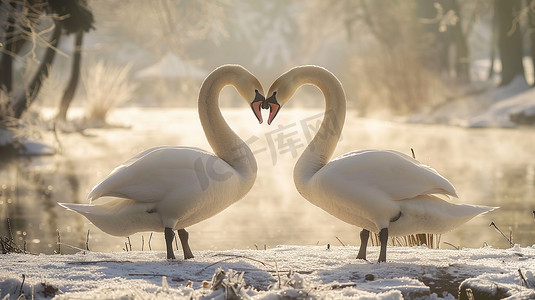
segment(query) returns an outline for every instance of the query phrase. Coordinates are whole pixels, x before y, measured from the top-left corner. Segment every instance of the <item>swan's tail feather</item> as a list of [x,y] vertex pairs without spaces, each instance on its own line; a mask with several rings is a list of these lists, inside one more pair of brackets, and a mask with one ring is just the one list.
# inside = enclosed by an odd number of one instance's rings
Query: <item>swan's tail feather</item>
[[[454,204],[447,202],[452,198],[448,195],[444,194],[434,194],[432,195],[428,195],[429,198],[439,200],[435,203],[445,205],[441,210],[446,209],[446,210],[451,209],[455,210],[451,212],[453,215],[462,216],[475,216],[485,214],[489,212],[499,208],[500,207],[494,207],[481,205],[461,204]],[[422,198],[426,197],[425,195],[414,199]],[[458,207],[462,207],[463,209],[459,211]]]
[[83,215],[93,224],[103,231],[111,235],[118,236],[128,236],[136,232],[149,231],[159,231],[163,230],[162,223],[157,213],[150,213],[152,204],[136,204],[133,200],[114,199],[98,205],[88,204],[62,203],[57,203],[61,206],[69,210],[74,211]]
[[495,207],[478,205],[469,205],[465,204],[466,206],[470,206],[471,208],[472,214],[476,215],[474,216],[481,215],[482,215],[492,211],[496,209],[499,209],[499,207]]
[[85,215],[87,213],[91,213],[91,210],[87,208],[94,207],[91,205],[84,204],[64,203],[59,203],[57,204],[68,210],[77,212]]
[[77,212],[86,216],[89,215],[98,215],[103,216],[108,215],[112,215],[116,214],[121,210],[132,204],[132,201],[126,200],[122,200],[117,199],[116,201],[108,201],[100,205],[88,204],[64,203],[57,203],[61,206],[69,210]]
[[402,217],[397,221],[390,224],[393,236],[406,235],[419,232],[432,233],[444,233],[450,231],[477,216],[485,214],[498,208],[499,207],[495,207],[466,204],[453,204],[439,197],[428,195],[425,195],[403,202],[402,213]]

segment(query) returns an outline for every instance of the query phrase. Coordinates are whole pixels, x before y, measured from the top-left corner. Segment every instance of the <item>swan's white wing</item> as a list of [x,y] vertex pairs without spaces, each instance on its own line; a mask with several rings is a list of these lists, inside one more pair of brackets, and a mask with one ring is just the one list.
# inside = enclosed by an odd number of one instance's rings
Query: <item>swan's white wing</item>
[[452,184],[435,170],[400,152],[388,150],[360,150],[345,154],[335,159],[322,168],[317,174],[326,186],[334,186],[338,189],[344,189],[343,193],[348,193],[357,196],[361,194],[369,196],[385,196],[392,200],[403,200],[426,194],[444,194],[457,197],[456,191]]
[[170,146],[164,145],[166,146],[158,146],[150,148],[147,149],[137,154],[126,161],[120,165],[110,172],[109,176],[122,169],[127,167],[141,158],[150,153],[157,150],[164,149],[180,149],[182,148],[196,150],[200,152],[207,152],[199,148],[192,147]]
[[206,171],[207,161],[213,161],[212,166],[217,174],[234,170],[217,156],[197,148],[181,147],[155,147],[142,152],[111,172],[107,177],[95,186],[87,196],[90,201],[103,196],[112,196],[130,199],[139,202],[153,202],[158,201],[175,192],[186,194],[191,191],[197,191],[201,190],[203,182],[207,177]]

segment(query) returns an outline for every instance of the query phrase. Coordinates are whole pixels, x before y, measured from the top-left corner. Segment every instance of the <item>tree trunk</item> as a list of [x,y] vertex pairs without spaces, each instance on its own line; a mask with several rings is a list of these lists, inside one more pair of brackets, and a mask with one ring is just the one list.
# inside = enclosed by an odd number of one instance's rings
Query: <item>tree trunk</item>
[[533,72],[532,76],[533,78],[532,87],[535,87],[535,10],[534,12],[535,6],[535,0],[529,0],[528,4],[530,8],[529,21],[530,27],[529,25],[530,31],[530,46],[532,62],[532,72]]
[[524,70],[522,62],[522,37],[520,28],[518,24],[513,24],[513,19],[514,17],[521,7],[521,0],[495,0],[495,13],[498,17],[498,47],[502,66],[501,81],[500,86],[508,85],[516,76],[524,76]]
[[451,31],[449,29],[443,33],[439,29],[439,22],[436,20],[438,12],[434,4],[439,4],[446,12],[449,8],[449,1],[440,0],[436,1],[418,0],[416,8],[416,17],[421,20],[427,20],[425,21],[421,21],[419,25],[421,31],[420,33],[423,38],[425,35],[425,46],[430,51],[425,51],[421,57],[422,65],[436,72],[437,74],[446,73],[450,76],[450,63],[449,58],[450,44],[455,41]]
[[454,10],[459,19],[455,25],[452,29],[454,34],[455,45],[457,50],[455,61],[456,78],[458,82],[463,83],[470,83],[470,78],[469,74],[470,68],[469,49],[467,41],[467,31],[464,32],[461,19],[461,9],[459,4],[457,0],[451,2],[452,9]]
[[14,103],[12,108],[14,113],[14,118],[20,118],[22,114],[35,100],[38,94],[44,80],[48,77],[49,69],[53,62],[56,54],[56,49],[60,39],[62,30],[60,22],[54,21],[55,27],[50,40],[50,46],[46,49],[44,57],[30,84],[26,90],[21,92],[21,95],[16,98],[16,102]]
[[496,56],[495,53],[497,43],[496,40],[496,35],[498,27],[498,17],[495,10],[494,8],[492,11],[491,36],[490,52],[489,54],[490,58],[490,65],[489,67],[487,79],[490,80],[493,78],[494,74],[494,64]]
[[81,60],[82,52],[81,54],[84,31],[79,31],[76,35],[75,41],[74,54],[72,65],[71,74],[70,80],[61,100],[58,114],[56,118],[61,121],[65,121],[66,119],[67,112],[71,103],[75,93],[78,85],[81,65]]
[[14,17],[16,8],[15,3],[11,2],[9,4],[9,11],[7,21],[5,25],[4,42],[5,51],[2,54],[2,58],[0,62],[1,71],[0,72],[0,88],[4,90],[8,95],[11,93],[13,86],[12,82],[13,78],[13,59],[14,37],[13,37],[15,26],[15,19]]
[[456,40],[457,54],[455,68],[458,82],[463,83],[470,83],[470,67],[469,50],[466,37],[463,32],[459,30]]
[[[43,10],[43,6],[36,3],[34,5],[24,2],[24,4],[17,6],[14,0],[8,3],[0,2],[2,5],[0,9],[9,10],[8,14],[8,18],[4,25],[4,34],[3,41],[5,50],[0,57],[0,87],[10,91],[14,88],[12,86],[13,68],[13,58],[18,55],[24,46],[31,38],[28,34],[33,31],[32,29],[38,22],[40,14]],[[16,14],[22,14],[24,19],[29,22],[19,22],[18,26],[23,28],[17,32],[15,31]],[[2,8],[3,4],[7,4],[8,8]],[[8,84],[4,84],[6,80]]]

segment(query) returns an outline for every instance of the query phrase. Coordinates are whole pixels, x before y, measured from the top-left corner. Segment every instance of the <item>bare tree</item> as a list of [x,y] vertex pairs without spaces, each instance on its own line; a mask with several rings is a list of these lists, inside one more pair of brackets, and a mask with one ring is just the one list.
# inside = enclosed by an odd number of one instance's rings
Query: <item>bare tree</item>
[[464,18],[461,3],[457,0],[446,2],[452,6],[445,8],[452,10],[458,19],[450,28],[453,33],[455,49],[456,49],[455,62],[455,75],[457,80],[461,83],[466,83],[470,82],[470,50],[468,46],[468,39],[474,27],[476,20],[482,9],[483,5],[478,1],[474,1],[474,6],[468,17],[469,18]]
[[82,51],[82,47],[84,32],[80,31],[76,33],[75,40],[74,54],[73,56],[71,72],[71,76],[63,95],[60,104],[59,110],[56,118],[61,121],[65,121],[66,119],[67,112],[73,99],[78,85],[80,75],[81,65]]
[[[12,2],[7,3],[8,14],[6,23],[4,24],[4,28],[5,36],[3,40],[5,41],[4,44],[5,53],[14,54],[14,42],[8,38],[14,34],[15,28],[15,4]],[[0,85],[8,95],[12,90],[12,68],[13,60],[12,55],[2,55],[2,59],[0,63],[1,69],[0,81]]]
[[[528,30],[530,45],[532,65],[532,69],[535,74],[535,0],[529,0],[528,4],[529,14],[529,30]],[[535,87],[535,79],[531,86]]]
[[40,63],[39,67],[33,77],[27,88],[19,92],[19,93],[12,105],[13,117],[19,119],[23,113],[36,99],[43,82],[48,77],[49,71],[56,55],[56,49],[61,36],[62,27],[59,22],[54,22],[54,29],[49,43],[50,45],[46,50],[43,58]]
[[[5,6],[0,12],[0,20],[6,20],[0,25],[4,30],[0,38],[3,48],[1,49],[0,64],[1,68],[0,75],[0,88],[9,94],[13,87],[13,58],[18,55],[27,41],[31,39],[32,26],[35,29],[39,17],[43,12],[43,5],[38,0],[34,3],[24,3],[20,1],[12,0],[11,1],[3,2],[0,5]],[[35,40],[36,45],[43,41],[38,35]]]
[[498,21],[498,17],[495,12],[495,11],[494,7],[491,11],[491,33],[489,57],[490,63],[490,67],[489,65],[487,80],[491,80],[495,74],[494,68],[495,64],[496,52],[497,43]]
[[524,69],[522,61],[522,35],[520,27],[514,21],[521,8],[521,0],[495,0],[494,2],[496,15],[498,20],[498,47],[502,66],[501,81],[500,86],[508,85],[515,77],[520,76],[524,77]]
[[[2,66],[1,87],[10,99],[6,105],[10,108],[2,111],[10,115],[0,115],[0,120],[11,117],[16,119],[20,118],[25,110],[34,102],[54,60],[61,34],[89,30],[92,26],[93,18],[91,12],[87,7],[84,0],[13,1],[8,2],[9,9],[6,24],[0,24],[6,28],[5,33],[0,42],[5,43],[6,47],[2,52]],[[12,79],[13,73],[13,57],[19,55],[25,40],[32,40],[32,47],[28,55],[32,56],[37,60],[36,50],[40,45],[46,48],[43,58],[39,62],[39,66],[28,84],[18,91],[14,91]],[[46,15],[53,23],[47,25],[39,19],[41,15]],[[49,39],[44,37],[51,31]]]

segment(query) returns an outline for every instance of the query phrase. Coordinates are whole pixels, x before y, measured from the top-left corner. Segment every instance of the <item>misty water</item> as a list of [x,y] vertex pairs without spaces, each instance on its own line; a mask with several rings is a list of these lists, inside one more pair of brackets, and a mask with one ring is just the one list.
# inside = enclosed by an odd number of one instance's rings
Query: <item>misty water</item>
[[[61,154],[47,157],[21,158],[2,162],[0,169],[0,236],[9,236],[8,219],[16,242],[31,252],[52,253],[58,249],[56,241],[84,249],[89,229],[89,249],[95,251],[123,251],[128,238],[111,236],[102,232],[81,216],[58,206],[57,202],[85,203],[88,191],[115,167],[143,149],[159,145],[186,145],[211,150],[205,138],[195,109],[121,108],[112,112],[110,122],[121,126],[115,128],[86,130],[82,133],[58,133],[57,138],[50,132],[42,132],[42,141],[61,149]],[[453,231],[442,235],[441,241],[462,247],[480,247],[487,244],[497,248],[504,248],[510,245],[489,223],[494,221],[506,235],[512,233],[514,242],[526,247],[535,243],[535,225],[532,212],[535,207],[535,147],[533,143],[534,129],[467,129],[445,126],[398,123],[358,118],[356,111],[348,110],[342,137],[334,156],[353,150],[366,148],[391,149],[410,154],[413,147],[417,159],[433,167],[453,183],[461,197],[454,202],[498,206],[502,208],[485,215],[477,217]],[[223,109],[223,113],[232,128],[248,143],[255,154],[259,165],[257,181],[247,196],[218,215],[189,228],[192,250],[215,249],[237,249],[273,247],[280,244],[313,245],[340,244],[337,238],[346,244],[359,245],[359,229],[334,218],[308,202],[296,192],[292,178],[293,166],[321,120],[323,111],[285,108],[271,126],[257,123],[250,109]],[[164,250],[163,233],[138,233],[129,238],[133,250],[149,250],[149,238],[151,250]],[[61,253],[77,252],[62,244]],[[451,249],[450,245],[442,243],[441,248]]]

